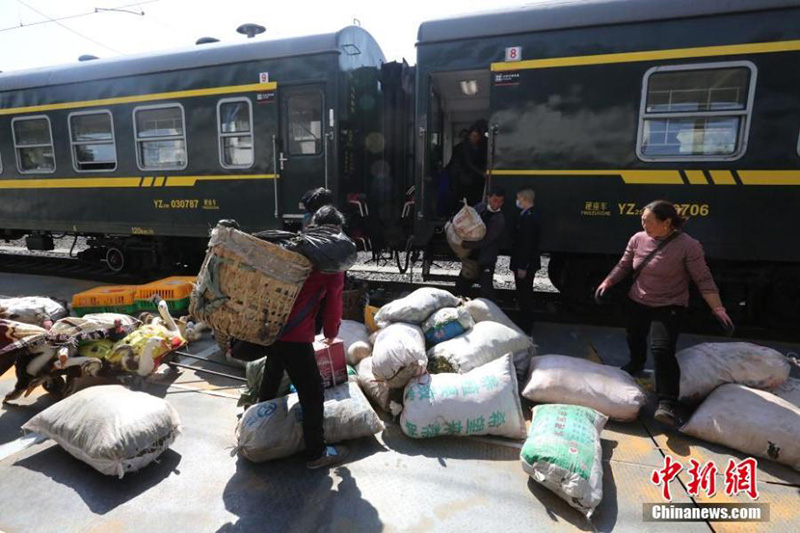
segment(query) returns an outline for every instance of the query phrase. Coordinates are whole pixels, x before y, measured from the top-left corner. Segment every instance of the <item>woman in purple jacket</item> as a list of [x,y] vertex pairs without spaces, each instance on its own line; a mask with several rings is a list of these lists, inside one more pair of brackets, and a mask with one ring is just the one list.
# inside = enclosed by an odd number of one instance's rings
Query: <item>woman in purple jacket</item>
[[678,213],[673,204],[664,200],[657,200],[645,206],[641,218],[643,230],[632,236],[621,259],[597,289],[596,297],[601,298],[608,288],[634,273],[636,277],[628,293],[630,304],[627,328],[627,338],[631,359],[622,369],[633,375],[643,371],[646,362],[648,333],[654,359],[656,391],[659,402],[654,418],[667,425],[674,426],[679,424],[675,409],[679,397],[680,369],[675,354],[681,319],[688,305],[690,280],[694,282],[715,316],[726,329],[733,329],[733,324],[720,300],[719,292],[706,262],[703,249],[699,242],[681,231],[684,220]]

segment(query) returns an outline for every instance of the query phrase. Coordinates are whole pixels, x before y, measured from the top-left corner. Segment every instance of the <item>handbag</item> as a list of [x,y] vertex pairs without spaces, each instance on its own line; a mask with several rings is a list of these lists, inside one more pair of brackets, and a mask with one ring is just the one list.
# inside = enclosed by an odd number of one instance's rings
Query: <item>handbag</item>
[[634,283],[643,270],[655,256],[657,253],[663,249],[681,233],[675,230],[672,234],[659,243],[655,249],[646,256],[638,268],[633,268],[628,275],[617,283],[608,288],[605,293],[598,301],[598,304],[623,302]]

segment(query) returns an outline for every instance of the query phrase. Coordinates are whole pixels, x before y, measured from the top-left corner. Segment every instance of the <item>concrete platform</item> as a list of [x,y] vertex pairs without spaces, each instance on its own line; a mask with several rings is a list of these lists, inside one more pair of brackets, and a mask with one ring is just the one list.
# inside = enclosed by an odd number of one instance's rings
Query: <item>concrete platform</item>
[[[604,498],[591,522],[525,474],[519,464],[520,441],[489,438],[406,439],[394,422],[386,418],[386,430],[377,436],[351,442],[353,460],[329,472],[308,471],[298,457],[258,465],[232,455],[240,383],[226,378],[186,370],[161,373],[147,384],[146,391],[165,398],[179,411],[185,431],[158,462],[121,480],[100,474],[48,440],[0,460],[0,532],[103,531],[174,532],[183,531],[522,531],[716,531],[800,531],[800,473],[767,461],[759,461],[760,503],[770,503],[771,522],[763,524],[643,523],[642,504],[661,502],[660,488],[650,483],[651,471],[662,466],[665,452],[682,461],[716,459],[718,466],[741,454],[673,433],[666,434],[644,414],[637,423],[610,423],[603,432]],[[539,353],[558,353],[601,359],[613,365],[625,362],[624,333],[619,329],[542,323],[535,326]],[[0,409],[0,447],[18,438],[20,425],[53,402],[40,388],[30,397]],[[65,297],[88,287],[81,282],[1,275],[0,294],[56,294],[35,288],[56,289]],[[691,502],[684,481],[671,483],[675,502]],[[191,346],[191,351],[209,356],[214,350],[210,338]],[[15,376],[10,372],[0,377],[0,396],[12,388]],[[241,370],[187,360],[183,362],[241,375]],[[800,351],[799,346],[781,345],[782,351]],[[685,334],[682,345],[700,341]]]

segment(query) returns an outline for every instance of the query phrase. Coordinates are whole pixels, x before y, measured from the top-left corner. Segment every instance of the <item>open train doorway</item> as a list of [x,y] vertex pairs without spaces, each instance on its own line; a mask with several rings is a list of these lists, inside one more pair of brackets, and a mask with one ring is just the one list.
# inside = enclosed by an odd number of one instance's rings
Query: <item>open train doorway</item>
[[444,220],[457,211],[465,198],[470,203],[477,203],[482,198],[488,159],[487,123],[490,112],[490,72],[486,70],[464,70],[432,73],[430,86],[427,160],[432,194],[426,195],[425,204],[426,218]]

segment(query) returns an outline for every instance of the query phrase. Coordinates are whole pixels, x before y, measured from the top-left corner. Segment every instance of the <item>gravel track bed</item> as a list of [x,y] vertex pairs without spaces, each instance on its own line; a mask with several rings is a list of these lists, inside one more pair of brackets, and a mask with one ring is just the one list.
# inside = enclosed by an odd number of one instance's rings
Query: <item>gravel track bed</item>
[[[382,272],[372,272],[360,270],[350,272],[350,276],[363,280],[380,282],[384,281],[403,282],[422,284],[422,265],[421,261],[409,266],[408,272],[401,274],[398,270],[394,259],[381,259],[374,261],[370,252],[359,252],[356,265],[368,269],[382,267]],[[73,244],[74,237],[54,238],[54,251],[31,251],[27,250],[24,238],[6,242],[0,242],[0,253],[23,255],[38,257],[67,257]],[[501,256],[498,260],[495,276],[495,287],[499,289],[514,289],[514,283],[512,275],[509,269],[509,257]],[[534,284],[534,290],[540,292],[558,292],[549,280],[547,273],[547,265],[550,258],[542,257],[542,268],[537,272]],[[433,264],[433,272],[456,276],[460,269],[460,261],[439,261]],[[79,237],[72,253],[76,253],[87,248],[85,237]],[[454,286],[453,282],[444,281],[436,283]]]

